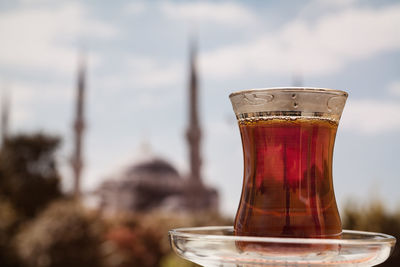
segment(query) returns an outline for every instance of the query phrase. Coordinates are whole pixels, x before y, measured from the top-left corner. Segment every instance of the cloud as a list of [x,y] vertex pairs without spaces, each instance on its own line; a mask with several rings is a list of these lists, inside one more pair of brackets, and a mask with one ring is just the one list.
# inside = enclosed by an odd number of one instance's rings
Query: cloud
[[[39,114],[38,108],[49,106],[55,103],[58,103],[58,107],[64,103],[69,103],[73,97],[74,89],[67,86],[61,86],[57,84],[49,83],[39,83],[13,82],[8,85],[11,104],[11,108],[10,112],[12,125],[13,128],[24,128],[25,126],[33,121],[43,123],[43,120],[40,119],[43,114]],[[64,114],[57,113],[59,110],[53,114],[57,114],[63,118]]]
[[220,2],[203,2],[197,1],[192,3],[180,2],[182,3],[172,2],[163,2],[160,7],[162,13],[170,19],[216,24],[229,25],[237,27],[254,23],[257,21],[257,17],[255,13],[243,6],[236,3]]
[[340,7],[352,5],[356,2],[358,1],[356,0],[337,0],[333,1],[329,0],[315,0],[310,3],[310,4],[314,4],[330,7]]
[[127,56],[125,62],[121,62],[122,69],[115,74],[103,78],[101,84],[110,88],[123,88],[130,87],[143,89],[160,88],[164,88],[175,85],[181,81],[184,76],[182,64],[175,61],[167,62],[158,61],[158,60],[154,58],[135,55],[131,56]]
[[328,0],[313,0],[308,2],[300,11],[300,15],[304,16],[304,15],[312,17],[314,17],[317,12],[321,13],[326,12],[331,12],[335,10],[342,10],[340,9],[351,7],[356,5],[359,1],[357,0],[334,0],[336,1]]
[[349,100],[346,106],[339,126],[345,130],[361,134],[374,135],[386,132],[396,131],[400,131],[400,102],[387,101],[370,99],[366,99],[362,100]]
[[[68,3],[55,7],[42,6],[38,7],[31,6],[0,12],[0,35],[3,39],[0,43],[0,64],[5,67],[13,67],[29,69],[64,72],[70,72],[76,68],[76,57],[77,52],[76,43],[85,38],[99,38],[106,39],[115,36],[118,32],[114,27],[90,17],[84,6],[77,3]],[[92,55],[93,59],[98,61],[98,56]]]
[[389,93],[395,96],[399,96],[400,98],[400,81],[396,81],[391,83],[390,83],[388,87],[388,89]]
[[129,3],[125,6],[124,5],[123,11],[124,13],[132,15],[138,15],[144,13],[147,9],[148,7],[145,2],[136,2],[138,1]]
[[370,57],[383,52],[398,50],[400,46],[400,4],[378,9],[351,8],[336,13],[325,15],[311,23],[303,19],[295,19],[275,32],[263,35],[245,43],[229,45],[202,54],[200,60],[202,69],[206,76],[226,78],[238,75],[245,75],[250,73],[263,74],[284,74],[295,71],[300,71],[308,76],[330,74],[338,71],[350,62]]
[[98,89],[101,88],[107,92],[112,97],[123,97],[128,92],[134,96],[135,102],[134,108],[141,110],[162,110],[178,102],[181,97],[181,93],[176,92],[185,86],[186,74],[182,63],[174,60],[168,61],[157,60],[156,58],[136,55],[125,56],[125,60],[121,61],[119,65],[119,69],[110,74],[99,77],[93,82],[92,86]]
[[157,60],[153,58],[146,58],[137,56],[129,58],[128,69],[134,76],[134,80],[136,84],[140,87],[152,88],[169,86],[175,84],[181,80],[183,76],[183,67],[180,63],[173,61],[164,63]]

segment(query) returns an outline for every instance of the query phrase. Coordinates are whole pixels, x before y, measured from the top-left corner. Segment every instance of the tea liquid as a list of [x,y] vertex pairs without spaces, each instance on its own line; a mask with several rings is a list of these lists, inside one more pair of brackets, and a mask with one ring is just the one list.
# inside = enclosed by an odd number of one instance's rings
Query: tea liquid
[[332,159],[334,143],[337,127],[337,123],[329,120],[309,118],[300,118],[296,119],[283,117],[274,119],[252,121],[246,120],[239,122],[244,154],[244,176],[242,194],[234,225],[236,235],[282,237],[336,238],[340,236],[342,229],[333,189],[332,176]]

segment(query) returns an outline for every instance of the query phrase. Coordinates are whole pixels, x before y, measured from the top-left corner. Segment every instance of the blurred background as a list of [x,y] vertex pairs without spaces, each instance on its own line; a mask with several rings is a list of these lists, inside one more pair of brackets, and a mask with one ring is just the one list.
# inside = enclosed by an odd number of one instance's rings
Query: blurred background
[[[2,0],[0,4],[0,91],[1,123],[0,178],[0,266],[193,266],[174,256],[170,250],[167,238],[168,229],[181,226],[214,225],[231,225],[239,202],[242,182],[242,151],[239,132],[228,96],[233,91],[252,88],[284,86],[326,87],[348,91],[349,97],[339,126],[334,155],[334,184],[344,228],[383,232],[400,237],[400,175],[398,170],[400,145],[400,7],[399,1],[323,0],[285,1],[95,1]],[[400,266],[400,256],[397,249],[385,266]]]

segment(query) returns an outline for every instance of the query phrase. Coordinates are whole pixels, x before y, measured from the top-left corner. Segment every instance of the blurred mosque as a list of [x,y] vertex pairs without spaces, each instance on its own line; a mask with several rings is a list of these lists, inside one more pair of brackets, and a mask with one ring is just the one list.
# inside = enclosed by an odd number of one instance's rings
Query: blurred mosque
[[[121,172],[103,182],[95,191],[94,195],[98,198],[99,208],[106,213],[159,211],[172,212],[188,212],[209,211],[218,212],[218,206],[219,198],[217,190],[204,184],[201,172],[201,129],[198,112],[198,87],[196,67],[196,50],[193,44],[190,51],[189,105],[189,123],[186,134],[189,151],[190,173],[183,177],[172,164],[165,159],[157,156],[146,157],[134,163]],[[83,166],[82,153],[82,148],[84,128],[84,105],[85,77],[85,63],[81,60],[78,75],[76,110],[76,116],[74,126],[74,150],[71,161],[74,177],[74,197],[80,197],[81,174]]]

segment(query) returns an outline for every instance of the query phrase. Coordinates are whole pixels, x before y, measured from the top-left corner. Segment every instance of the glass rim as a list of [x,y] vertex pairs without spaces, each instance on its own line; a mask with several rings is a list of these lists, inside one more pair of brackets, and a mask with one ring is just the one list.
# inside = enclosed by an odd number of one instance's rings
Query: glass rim
[[262,88],[246,89],[232,92],[229,96],[229,98],[233,97],[234,96],[243,94],[247,93],[258,92],[292,92],[299,93],[303,92],[312,93],[326,93],[334,95],[348,97],[348,93],[344,91],[340,90],[327,88],[311,87],[271,87],[269,88]]
[[370,244],[370,245],[386,243],[396,244],[396,238],[387,234],[371,232],[351,230],[343,230],[341,234],[359,235],[370,238],[360,239],[349,239],[309,238],[296,238],[286,237],[282,238],[278,237],[268,237],[246,236],[225,235],[219,234],[204,234],[194,232],[196,231],[233,231],[233,226],[208,226],[206,227],[196,227],[178,228],[170,230],[168,235],[184,238],[190,238],[188,239],[198,238],[206,240],[213,240],[215,241],[220,240],[221,242],[228,241],[257,242],[265,243],[300,244],[316,244],[327,245],[331,244],[350,245],[357,245],[361,244],[365,245]]

